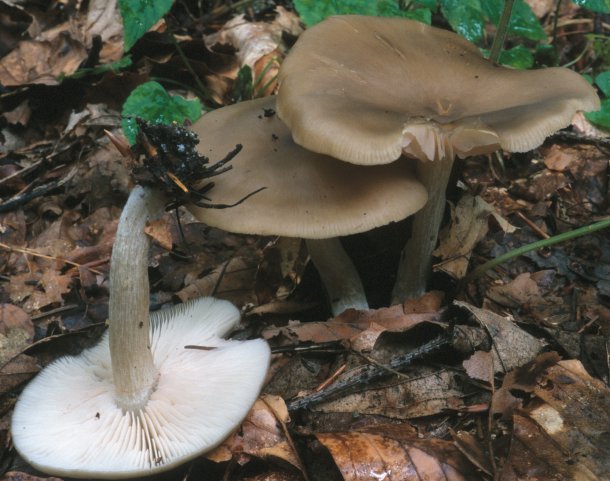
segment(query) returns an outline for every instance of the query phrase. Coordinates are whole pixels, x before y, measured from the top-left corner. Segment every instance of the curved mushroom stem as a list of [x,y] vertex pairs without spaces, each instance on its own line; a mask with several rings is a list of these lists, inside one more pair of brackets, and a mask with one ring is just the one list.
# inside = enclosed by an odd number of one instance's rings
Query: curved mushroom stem
[[136,186],[132,191],[121,215],[111,258],[109,306],[109,341],[117,405],[127,411],[135,412],[145,405],[154,388],[156,373],[149,344],[149,297],[148,264],[149,240],[144,232],[144,227],[148,221],[163,214],[163,197],[152,189]]
[[351,260],[343,248],[338,237],[328,239],[306,239],[306,243],[309,254],[321,278],[329,298],[333,315],[336,316],[349,308],[364,310],[369,308],[363,286],[358,273]]
[[397,277],[392,294],[392,304],[403,303],[406,299],[421,296],[425,291],[432,264],[431,257],[437,243],[439,230],[445,209],[446,191],[453,164],[453,158],[426,162],[418,161],[418,172],[420,180],[428,191],[428,201],[424,207],[414,215],[411,237],[402,252],[397,273]]

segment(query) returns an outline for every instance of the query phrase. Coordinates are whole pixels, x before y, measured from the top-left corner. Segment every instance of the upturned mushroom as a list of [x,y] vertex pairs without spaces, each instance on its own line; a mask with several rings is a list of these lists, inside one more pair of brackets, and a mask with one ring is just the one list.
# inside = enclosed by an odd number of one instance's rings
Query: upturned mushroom
[[415,215],[412,236],[403,251],[393,296],[395,302],[421,294],[425,288],[445,204],[445,192],[454,159],[493,152],[500,148],[513,152],[528,151],[541,144],[548,135],[568,125],[575,112],[599,109],[599,100],[594,90],[582,77],[566,68],[550,68],[530,71],[514,70],[496,65],[483,58],[476,46],[451,32],[406,19],[356,16],[335,16],[327,19],[303,33],[282,65],[279,77],[278,114],[290,129],[295,142],[307,149],[355,164],[371,165],[392,163],[402,156],[418,159],[418,173],[429,194],[428,204]]
[[338,314],[347,308],[369,308],[359,276],[337,237],[367,231],[411,215],[425,204],[427,197],[425,190],[406,164],[401,162],[385,166],[356,166],[303,149],[293,142],[289,131],[275,114],[275,97],[269,97],[221,108],[205,115],[192,127],[201,140],[200,145],[202,155],[215,157],[231,149],[237,141],[244,146],[232,162],[232,169],[216,179],[212,195],[214,203],[231,204],[264,186],[265,189],[236,206],[223,211],[194,207],[190,210],[204,223],[233,232],[264,235],[281,235],[306,239],[309,252],[328,292],[334,314]]
[[[132,191],[121,216],[111,261],[109,316],[109,331],[96,346],[77,356],[64,357],[47,366],[23,391],[14,410],[11,428],[14,445],[26,461],[43,472],[69,477],[118,479],[149,475],[167,470],[187,461],[216,446],[237,427],[255,401],[264,380],[270,357],[269,347],[263,340],[235,341],[222,339],[240,322],[239,310],[227,301],[205,298],[149,314],[148,255],[149,241],[144,232],[145,223],[164,212],[163,196],[153,189],[136,186]],[[184,348],[193,344],[203,345],[204,350]]]

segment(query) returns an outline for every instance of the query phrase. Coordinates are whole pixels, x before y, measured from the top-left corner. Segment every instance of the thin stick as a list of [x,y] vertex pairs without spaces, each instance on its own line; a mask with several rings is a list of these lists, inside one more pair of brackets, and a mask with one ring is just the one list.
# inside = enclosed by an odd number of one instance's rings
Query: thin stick
[[63,258],[51,256],[43,254],[31,249],[14,247],[4,243],[0,243],[0,248],[7,250],[10,252],[16,252],[41,258],[48,260],[61,262],[78,268],[85,268],[98,275],[103,275],[103,273],[97,270],[91,268],[85,265],[74,262]]
[[497,63],[504,44],[505,39],[507,34],[512,11],[514,0],[505,0],[502,15],[499,22],[497,31],[490,51],[489,60],[492,62]]

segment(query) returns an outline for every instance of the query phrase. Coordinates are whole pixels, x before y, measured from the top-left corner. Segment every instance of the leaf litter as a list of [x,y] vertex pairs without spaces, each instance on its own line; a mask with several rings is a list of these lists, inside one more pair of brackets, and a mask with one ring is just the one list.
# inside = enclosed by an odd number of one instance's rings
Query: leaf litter
[[[150,260],[152,306],[158,306],[209,294],[232,300],[246,314],[238,336],[264,336],[275,351],[265,391],[237,432],[204,459],[197,460],[185,471],[168,477],[193,480],[201,471],[210,479],[503,479],[604,479],[609,471],[608,340],[610,333],[610,248],[604,231],[548,250],[530,253],[499,267],[457,291],[456,286],[470,268],[515,247],[607,216],[607,146],[555,137],[535,152],[504,157],[504,167],[493,159],[466,159],[459,174],[463,191],[456,195],[436,255],[434,287],[424,298],[400,305],[346,313],[330,319],[323,293],[300,240],[233,235],[197,223],[181,208],[181,233],[175,213],[149,226],[153,247]],[[211,11],[205,21],[177,10],[142,39],[131,52],[132,70],[110,69],[93,74],[89,66],[119,61],[123,53],[116,3],[96,1],[78,5],[73,16],[31,8],[29,4],[7,4],[2,22],[12,27],[0,41],[1,122],[0,173],[0,439],[3,480],[37,479],[10,448],[9,426],[11,410],[19,390],[44,365],[64,353],[77,351],[97,339],[107,315],[108,263],[120,210],[130,188],[128,171],[103,134],[103,128],[118,132],[120,106],[132,88],[156,75],[197,90],[192,75],[167,35],[183,19],[176,35],[193,71],[202,81],[213,107],[244,98],[237,86],[240,71],[247,65],[258,82],[257,95],[273,93],[280,62],[301,28],[297,14],[281,5],[235,14],[230,10]],[[305,409],[288,408],[297,400],[327,391],[351,378],[351,387]],[[403,364],[396,361],[455,331],[462,335]],[[373,258],[375,242],[355,243],[358,256]],[[583,118],[577,119],[577,129],[598,135]],[[353,375],[361,372],[378,372],[373,379]]]

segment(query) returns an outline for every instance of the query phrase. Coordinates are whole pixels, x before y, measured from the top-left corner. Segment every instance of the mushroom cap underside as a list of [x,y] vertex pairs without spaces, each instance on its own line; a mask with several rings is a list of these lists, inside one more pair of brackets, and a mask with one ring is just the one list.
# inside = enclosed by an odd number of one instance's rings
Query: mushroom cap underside
[[[500,147],[515,152],[531,150],[553,132],[568,125],[577,110],[597,110],[600,103],[595,91],[581,76],[566,68],[551,68],[536,70],[514,70],[496,65],[482,57],[477,47],[454,33],[405,19],[358,16],[334,16],[303,32],[282,66],[279,77],[278,114],[291,130],[295,141],[306,148],[357,164],[382,164],[397,160],[407,143],[406,153],[424,160],[437,160],[445,155],[462,157],[493,151]],[[415,131],[418,136],[414,146],[409,134]]]
[[[64,357],[47,366],[23,391],[14,411],[12,422],[12,437],[16,448],[28,463],[44,472],[63,476],[114,479],[149,475],[171,469],[220,444],[241,422],[256,399],[265,377],[270,357],[269,346],[262,340],[232,341],[220,339],[239,322],[239,312],[231,303],[211,298],[204,298],[151,314],[151,347],[158,378],[156,386],[145,408],[136,413],[124,412],[116,405],[107,333],[99,344],[77,356]],[[214,348],[210,350],[185,349],[185,345],[197,345]]]
[[427,199],[426,190],[416,178],[407,161],[381,166],[357,166],[306,150],[294,143],[287,128],[275,113],[275,97],[268,97],[224,107],[204,115],[192,128],[200,136],[199,152],[214,162],[221,159],[239,143],[244,147],[231,162],[232,169],[214,178],[214,186],[209,193],[210,202],[217,204],[233,204],[258,189],[265,188],[237,205],[226,209],[214,209],[192,206],[188,207],[200,221],[228,231],[264,235],[281,235],[314,239],[328,238],[361,232],[405,218],[423,207]]

